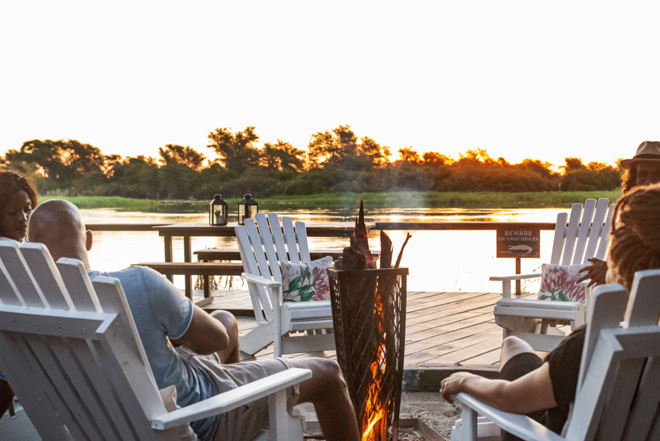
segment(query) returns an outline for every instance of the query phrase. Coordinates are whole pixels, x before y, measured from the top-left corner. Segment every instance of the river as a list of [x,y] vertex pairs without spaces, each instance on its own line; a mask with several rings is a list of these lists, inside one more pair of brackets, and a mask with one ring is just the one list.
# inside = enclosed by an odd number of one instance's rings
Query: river
[[[464,292],[476,291],[481,292],[500,291],[500,283],[488,281],[490,275],[507,275],[515,273],[515,260],[508,258],[496,258],[496,231],[411,231],[412,236],[403,253],[401,266],[409,268],[408,290]],[[568,211],[563,209],[380,209],[367,212],[366,222],[432,222],[455,221],[539,222],[555,222],[558,211]],[[103,270],[116,270],[139,262],[164,261],[163,239],[155,232],[113,232],[99,231],[94,234],[94,244],[90,256],[92,268]],[[207,220],[207,214],[174,214],[123,212],[105,209],[82,210],[83,219],[88,223],[156,223],[203,222]],[[280,215],[288,215],[305,222],[341,223],[352,222],[356,213],[320,209],[312,210],[280,211]],[[522,273],[540,272],[541,263],[549,260],[553,231],[541,231],[541,257],[537,259],[522,259]],[[204,237],[193,239],[192,250],[224,246],[236,248],[235,238],[221,238]],[[348,245],[348,238],[309,238],[311,248],[340,249]],[[387,233],[392,240],[396,257],[405,238],[406,231],[391,231]],[[183,240],[175,238],[173,246],[175,260],[183,260]],[[538,280],[523,282],[523,291],[533,292],[538,289]],[[377,231],[369,237],[371,249],[380,249]],[[241,288],[242,282],[235,279],[232,286]],[[175,278],[175,285],[182,287],[184,282]]]

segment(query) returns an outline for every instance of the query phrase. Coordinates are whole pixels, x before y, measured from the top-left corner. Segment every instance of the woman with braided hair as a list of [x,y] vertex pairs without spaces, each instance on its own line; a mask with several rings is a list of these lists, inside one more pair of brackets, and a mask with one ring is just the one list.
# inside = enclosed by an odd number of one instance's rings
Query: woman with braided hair
[[[453,396],[460,392],[465,392],[494,407],[505,411],[527,415],[540,422],[556,433],[561,433],[568,416],[569,408],[575,398],[586,327],[578,327],[542,360],[527,343],[515,337],[507,337],[502,344],[499,379],[493,380],[464,372],[455,373],[442,381],[440,391],[444,399],[453,403]],[[640,270],[660,268],[660,183],[636,188],[627,193],[618,200],[612,222],[611,241],[607,279],[608,283],[620,283],[630,292],[635,273]],[[513,440],[518,439],[503,431],[503,440]]]

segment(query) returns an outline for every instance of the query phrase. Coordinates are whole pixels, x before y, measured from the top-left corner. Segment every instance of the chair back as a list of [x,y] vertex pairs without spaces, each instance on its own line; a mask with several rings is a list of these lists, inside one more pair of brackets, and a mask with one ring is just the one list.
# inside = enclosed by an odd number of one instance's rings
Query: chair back
[[609,233],[611,226],[611,219],[615,204],[609,204],[609,200],[605,198],[599,199],[586,199],[584,206],[580,203],[573,204],[570,214],[563,212],[558,214],[556,224],[550,263],[566,265],[587,263],[588,258],[594,257],[604,260],[609,246]]
[[660,329],[657,322],[660,314],[660,269],[636,272],[629,300],[623,285],[607,285],[595,288],[594,305],[589,319],[574,410],[567,431],[566,440],[660,440],[660,394],[658,388],[660,377]]
[[[281,262],[287,262],[298,263],[311,261],[305,223],[300,221],[294,223],[290,217],[282,217],[281,224],[277,213],[257,213],[254,218],[248,218],[244,220],[244,226],[238,225],[235,229],[244,270],[248,274],[282,282]],[[268,293],[264,287],[256,284],[248,284],[257,323],[262,323],[273,320],[273,310]]]
[[33,423],[44,440],[180,440],[172,430],[154,432],[149,420],[166,412],[119,280],[98,276],[91,282],[81,261],[74,259],[60,259],[56,266],[44,244],[30,243],[22,245],[9,241],[2,241],[0,248],[0,366]]

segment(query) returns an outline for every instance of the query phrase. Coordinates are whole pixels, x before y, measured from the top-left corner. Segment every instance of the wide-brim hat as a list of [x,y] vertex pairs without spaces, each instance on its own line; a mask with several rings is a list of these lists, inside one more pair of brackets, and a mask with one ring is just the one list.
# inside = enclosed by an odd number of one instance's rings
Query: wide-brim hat
[[646,141],[641,143],[637,150],[636,154],[630,159],[625,159],[620,162],[620,166],[627,169],[635,163],[642,161],[660,161],[660,141]]

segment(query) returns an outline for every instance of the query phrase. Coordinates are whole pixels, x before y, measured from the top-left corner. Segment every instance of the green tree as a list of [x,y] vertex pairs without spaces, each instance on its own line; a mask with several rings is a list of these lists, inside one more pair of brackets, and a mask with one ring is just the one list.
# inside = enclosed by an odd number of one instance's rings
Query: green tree
[[563,166],[565,174],[584,169],[586,168],[582,162],[582,159],[578,158],[571,157],[567,157],[566,159],[565,157],[565,166]]
[[258,165],[260,155],[258,149],[252,144],[260,138],[256,135],[254,126],[249,126],[243,131],[233,133],[227,128],[217,128],[207,136],[211,142],[207,147],[212,148],[218,155],[222,164],[226,169],[236,171],[241,173],[249,167]]
[[391,155],[389,147],[385,146],[381,146],[374,140],[366,136],[363,136],[358,147],[358,154],[367,158],[372,166],[373,167],[381,167],[389,164],[389,156]]
[[58,182],[63,178],[64,172],[64,166],[61,160],[61,152],[59,143],[51,140],[38,140],[34,139],[23,143],[18,151],[14,150],[7,153],[5,158],[10,162],[24,162],[33,164],[36,172],[40,174],[45,178]]
[[202,168],[204,160],[206,159],[204,155],[187,146],[167,144],[165,147],[160,147],[159,150],[161,161],[165,166],[182,165],[194,171],[200,171]]
[[432,152],[427,152],[422,155],[423,164],[428,166],[435,167],[439,167],[445,165],[450,165],[455,161],[450,157],[446,155],[430,151]]
[[290,143],[282,141],[278,139],[277,144],[265,143],[261,153],[261,165],[270,169],[273,169],[281,171],[289,170],[299,172],[304,171],[304,162],[305,152],[294,147]]
[[57,141],[58,144],[62,162],[65,168],[69,170],[69,177],[73,180],[78,180],[93,174],[102,174],[105,158],[100,149],[89,144],[84,144],[73,139],[68,141]]
[[340,166],[344,159],[357,156],[357,143],[358,139],[349,126],[344,125],[337,128],[332,131],[319,132],[312,136],[311,140],[308,146],[309,154],[308,152],[311,167],[317,167],[321,165]]
[[410,147],[405,147],[398,150],[400,157],[399,161],[406,163],[418,164],[422,164],[423,161],[419,154]]

